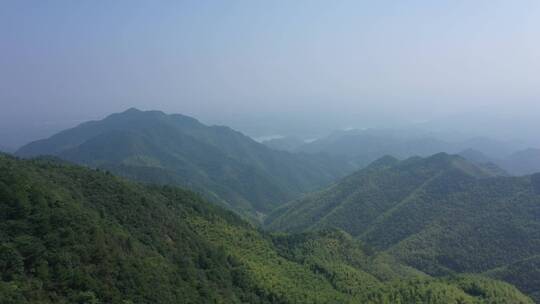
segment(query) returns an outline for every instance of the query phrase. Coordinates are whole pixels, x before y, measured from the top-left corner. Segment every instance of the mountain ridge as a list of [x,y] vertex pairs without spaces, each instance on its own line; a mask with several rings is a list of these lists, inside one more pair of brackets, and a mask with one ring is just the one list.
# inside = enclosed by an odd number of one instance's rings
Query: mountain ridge
[[[327,156],[296,154],[272,150],[237,131],[224,126],[207,126],[193,118],[179,114],[168,114],[158,111],[142,111],[132,108],[124,112],[112,114],[101,120],[84,123],[74,128],[63,131],[49,138],[29,144],[19,149],[16,154],[23,157],[30,157],[49,154],[80,164],[107,169],[119,174],[135,178],[147,182],[163,182],[190,187],[195,190],[207,193],[208,197],[243,214],[254,217],[261,213],[267,213],[278,205],[331,182],[336,178],[344,175],[349,169],[345,163]],[[166,178],[145,178],[149,176],[155,177],[158,170],[165,172]]]

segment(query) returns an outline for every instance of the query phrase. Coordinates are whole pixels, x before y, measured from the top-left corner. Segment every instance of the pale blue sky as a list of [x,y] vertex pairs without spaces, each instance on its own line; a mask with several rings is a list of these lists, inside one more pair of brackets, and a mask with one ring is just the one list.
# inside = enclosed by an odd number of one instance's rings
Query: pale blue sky
[[480,111],[530,113],[533,109],[540,110],[540,1],[228,1],[5,1],[0,2],[0,140],[11,129],[23,126],[45,129],[73,124],[77,121],[96,118],[134,106],[143,109],[156,109],[193,115],[203,120],[247,128],[266,117],[272,118],[266,125],[278,120],[305,122],[311,118],[326,129],[352,125],[361,126],[430,119],[462,112]]

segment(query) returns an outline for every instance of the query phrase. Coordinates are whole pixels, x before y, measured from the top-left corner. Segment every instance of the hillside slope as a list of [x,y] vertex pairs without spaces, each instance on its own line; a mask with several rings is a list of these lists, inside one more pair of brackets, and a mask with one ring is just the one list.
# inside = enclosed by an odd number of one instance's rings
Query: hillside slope
[[[428,158],[412,158],[401,162],[389,157],[380,160],[325,190],[280,208],[268,217],[267,226],[274,230],[297,231],[313,230],[329,227],[339,227],[378,250],[382,250],[402,262],[433,275],[445,275],[453,273],[480,273],[511,265],[540,254],[540,175],[517,177],[494,176],[491,171],[467,162],[462,157],[438,154]],[[522,285],[526,278],[508,280],[531,294],[537,294],[540,288],[531,289],[529,285]],[[530,277],[540,278],[540,266],[528,270]],[[510,276],[499,273],[498,278],[505,279]],[[520,275],[513,272],[514,277]]]
[[254,216],[260,213],[266,213],[282,203],[297,197],[301,194],[325,185],[345,174],[347,168],[344,163],[325,156],[294,154],[272,150],[229,128],[218,126],[207,126],[190,117],[177,114],[169,115],[156,111],[145,112],[134,109],[111,115],[103,120],[88,122],[45,139],[27,145],[18,150],[17,155],[27,157],[42,155],[52,155],[77,163],[106,169],[124,176],[146,182],[179,185],[204,193],[206,197],[242,213]]
[[276,228],[289,231],[302,231],[311,227],[322,227],[329,226],[338,227],[356,236],[363,232],[374,223],[378,217],[398,205],[421,187],[435,179],[452,178],[460,180],[464,183],[480,178],[492,177],[496,175],[493,171],[470,163],[460,157],[450,156],[444,153],[440,153],[429,158],[414,157],[402,162],[388,155],[374,162],[367,167],[343,179],[337,183],[320,192],[312,194],[298,201],[293,202],[277,210],[267,218],[267,223],[270,228]]
[[22,161],[0,154],[0,303],[318,303],[418,303],[532,303],[510,285],[479,277],[456,277],[444,280],[434,279],[388,259],[368,255],[361,245],[342,232],[331,231],[299,236],[282,235],[274,236],[262,233],[230,212],[206,203],[193,193],[170,187],[145,186],[125,181],[110,174],[47,160]]

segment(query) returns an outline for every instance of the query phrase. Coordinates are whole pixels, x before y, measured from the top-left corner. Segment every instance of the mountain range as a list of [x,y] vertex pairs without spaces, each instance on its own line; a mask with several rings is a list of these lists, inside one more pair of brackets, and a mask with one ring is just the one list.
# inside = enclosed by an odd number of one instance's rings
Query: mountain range
[[462,135],[448,135],[416,130],[370,129],[361,130],[353,129],[354,130],[338,131],[334,132],[330,135],[313,141],[305,142],[295,138],[285,137],[262,142],[273,149],[293,152],[316,153],[323,153],[349,160],[349,163],[358,169],[365,167],[377,159],[386,155],[391,155],[399,159],[404,159],[414,156],[426,157],[441,152],[453,154],[459,154],[473,161],[481,163],[491,163],[496,165],[512,175],[525,175],[540,172],[540,149],[527,148],[523,144],[511,142],[504,142],[485,137],[476,137],[468,138]]
[[[540,302],[540,269],[538,262],[540,251],[540,174],[517,177],[505,176],[490,167],[479,166],[459,156],[440,153],[427,158],[414,157],[401,161],[392,157],[384,157],[326,189],[281,207],[267,218],[266,224],[269,229],[293,232],[309,231],[333,227],[341,229],[378,251],[387,253],[403,263],[435,276],[443,276],[458,273],[483,273],[509,281]],[[523,274],[518,272],[527,269]]]
[[[208,302],[227,303],[530,303],[529,299],[513,288],[510,284],[540,303],[540,173],[533,174],[539,161],[539,150],[531,149],[511,153],[514,146],[484,138],[452,142],[388,130],[359,130],[343,131],[310,143],[281,139],[263,144],[225,126],[208,126],[186,115],[131,109],[89,122],[20,148],[15,154],[27,161],[1,154],[0,207],[3,213],[0,254],[0,268],[3,272],[0,294],[13,303],[35,302],[76,303],[204,303]],[[117,175],[144,183],[128,182]],[[458,151],[457,156],[438,151]],[[390,150],[393,156],[379,157]],[[174,187],[182,186],[199,194]]]
[[65,160],[93,167],[98,167],[136,180],[153,183],[180,185],[203,193],[209,199],[251,217],[259,217],[280,205],[303,194],[328,184],[351,171],[345,162],[331,156],[300,154],[272,150],[244,135],[227,127],[205,125],[193,118],[178,114],[168,115],[158,111],[141,111],[133,108],[121,113],[113,114],[102,120],[84,123],[74,128],[63,131],[47,139],[37,141],[24,146],[15,153],[23,157],[33,157],[41,155],[53,155]]

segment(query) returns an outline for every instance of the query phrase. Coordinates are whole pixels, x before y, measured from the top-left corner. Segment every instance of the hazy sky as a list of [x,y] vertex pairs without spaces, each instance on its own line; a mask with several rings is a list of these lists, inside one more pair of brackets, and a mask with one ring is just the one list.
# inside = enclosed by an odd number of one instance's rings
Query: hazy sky
[[46,1],[2,0],[0,5],[0,139],[12,136],[4,141],[15,145],[13,133],[23,129],[52,130],[129,108],[155,109],[192,115],[210,123],[222,123],[252,129],[252,133],[264,133],[260,129],[275,122],[284,125],[302,124],[322,128],[380,125],[406,121],[426,120],[463,112],[517,113],[540,114],[540,1],[475,1],[234,1]]

